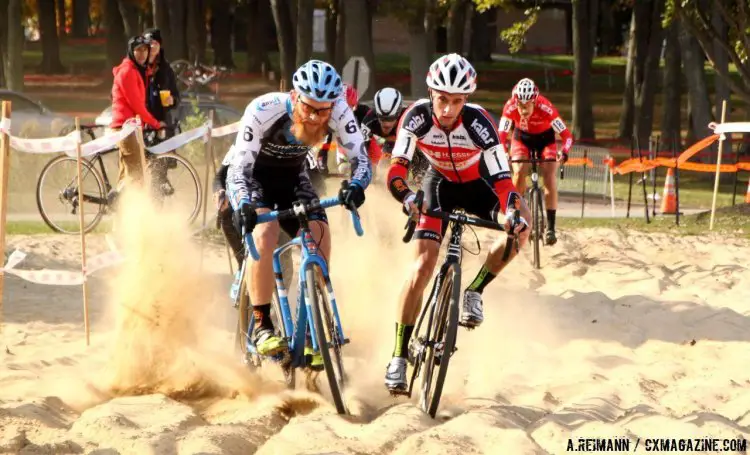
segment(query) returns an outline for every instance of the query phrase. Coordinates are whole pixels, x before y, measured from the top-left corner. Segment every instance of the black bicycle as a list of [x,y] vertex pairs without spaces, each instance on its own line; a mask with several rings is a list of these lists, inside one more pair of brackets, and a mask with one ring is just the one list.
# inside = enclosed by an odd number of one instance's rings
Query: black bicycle
[[[540,158],[540,150],[530,150],[530,159],[525,159],[511,160],[512,163],[531,163],[530,175],[532,183],[528,191],[527,198],[532,216],[532,230],[531,235],[533,243],[534,268],[540,269],[540,252],[542,244],[542,236],[545,231],[545,218],[544,199],[542,190],[539,184],[539,178],[538,167],[540,163],[551,162],[556,162],[557,159]],[[564,179],[564,166],[560,165],[560,178]]]
[[[50,160],[43,168],[38,179],[36,190],[36,198],[38,209],[43,220],[50,228],[59,233],[76,234],[81,232],[77,214],[80,206],[77,178],[77,157],[63,154]],[[187,223],[193,222],[198,215],[202,196],[202,190],[197,171],[189,161],[173,152],[158,154],[146,153],[146,160],[151,172],[152,193],[159,202],[163,203],[169,200],[171,206],[188,206]],[[104,215],[112,211],[113,203],[117,194],[109,180],[103,157],[118,151],[117,146],[82,160],[81,180],[83,188],[83,199],[87,206],[84,212],[84,232],[89,232],[97,226]],[[171,129],[178,133],[179,126],[153,130],[145,129],[143,137],[145,145],[150,147],[161,142],[160,132]],[[81,131],[91,139],[95,140],[94,130],[101,127],[97,125],[81,125]]]
[[[416,196],[415,202],[420,213],[439,218],[449,222],[450,237],[444,262],[434,280],[427,304],[422,307],[408,349],[408,361],[413,369],[408,388],[405,392],[391,392],[394,394],[411,396],[415,379],[422,374],[419,407],[434,418],[438,408],[448,368],[450,358],[456,350],[456,341],[459,322],[459,308],[461,289],[462,236],[466,225],[486,228],[499,231],[505,231],[504,226],[498,223],[467,215],[461,209],[448,212],[427,210],[423,211],[422,206],[424,193],[421,189]],[[519,249],[518,237],[509,234],[503,259],[507,261],[513,248]],[[418,221],[410,218],[406,227],[407,231],[403,239],[406,244],[413,236]],[[520,222],[520,213],[517,209],[514,214],[513,226]]]

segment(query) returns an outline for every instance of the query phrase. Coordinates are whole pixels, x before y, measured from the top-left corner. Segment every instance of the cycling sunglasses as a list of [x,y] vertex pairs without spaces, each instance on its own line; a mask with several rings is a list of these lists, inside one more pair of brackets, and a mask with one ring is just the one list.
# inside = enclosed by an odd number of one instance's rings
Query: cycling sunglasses
[[394,116],[377,116],[378,120],[385,122],[390,122],[397,121],[399,118],[398,114]]
[[297,102],[301,103],[303,112],[307,115],[310,116],[310,115],[323,116],[329,115],[332,110],[333,105],[325,108],[316,108],[305,102],[301,98],[297,98]]

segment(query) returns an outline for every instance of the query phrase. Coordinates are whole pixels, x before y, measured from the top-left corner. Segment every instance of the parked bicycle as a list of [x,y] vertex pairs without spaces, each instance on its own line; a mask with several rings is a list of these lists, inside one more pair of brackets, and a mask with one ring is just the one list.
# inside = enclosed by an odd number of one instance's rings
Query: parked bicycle
[[[75,156],[61,155],[50,160],[43,168],[38,179],[36,190],[36,199],[39,212],[45,223],[56,232],[68,234],[76,234],[81,232],[77,214],[80,206],[77,176],[77,160]],[[187,222],[191,223],[198,215],[202,197],[202,190],[197,171],[189,161],[173,152],[157,154],[146,151],[147,164],[151,171],[153,195],[162,204],[173,207],[178,206],[188,206]],[[110,182],[103,159],[104,156],[118,151],[117,146],[89,157],[82,159],[81,180],[83,187],[84,213],[85,217],[84,232],[90,232],[99,224],[104,215],[112,212],[113,202],[117,193]],[[159,133],[163,130],[171,128],[179,131],[179,126],[154,130],[144,129],[144,143],[149,147],[160,142]],[[101,127],[97,125],[81,125],[81,132],[95,140],[94,130]]]
[[187,60],[182,59],[173,61],[170,65],[175,73],[178,83],[178,88],[181,92],[184,91],[196,93],[198,88],[207,86],[211,83],[219,80],[231,73],[231,69],[224,66],[209,66],[199,62],[197,58],[192,63]]
[[[543,191],[539,184],[539,177],[538,168],[540,163],[551,162],[557,162],[555,158],[549,159],[541,158],[541,150],[531,149],[529,159],[515,159],[510,161],[513,163],[531,163],[531,168],[529,173],[532,183],[527,192],[526,198],[529,204],[532,216],[532,230],[531,234],[533,245],[533,256],[534,266],[537,270],[541,268],[540,259],[541,248],[544,243],[542,239],[546,224]],[[560,178],[564,179],[564,166],[560,165]]]
[[[412,368],[412,373],[407,390],[403,392],[391,392],[397,395],[406,395],[411,397],[415,379],[421,375],[421,382],[419,404],[420,408],[434,418],[438,409],[451,356],[457,351],[456,345],[457,331],[459,324],[459,309],[461,289],[462,237],[466,226],[475,226],[500,231],[506,230],[503,225],[467,215],[460,209],[449,212],[428,210],[424,212],[422,206],[424,194],[421,189],[417,194],[415,203],[420,213],[445,220],[449,222],[450,240],[447,246],[447,253],[438,273],[433,282],[433,286],[426,304],[422,306],[408,349],[408,361]],[[513,248],[519,249],[518,237],[509,234],[503,260],[507,260]],[[413,236],[418,220],[410,219],[407,223],[407,231],[403,239],[406,244]],[[520,222],[520,212],[515,210],[513,227]]]
[[[346,380],[343,362],[342,347],[350,341],[344,335],[326,259],[318,253],[318,246],[309,227],[309,215],[320,210],[343,204],[338,196],[309,202],[296,201],[292,208],[258,215],[258,223],[297,218],[301,228],[298,236],[275,250],[273,254],[273,267],[276,278],[277,297],[271,305],[277,334],[287,339],[288,350],[270,358],[281,364],[288,386],[294,388],[294,369],[299,368],[309,368],[310,355],[305,355],[305,346],[310,345],[314,353],[320,353],[335,406],[339,415],[348,413],[343,397]],[[249,299],[243,299],[239,312],[235,345],[250,367],[259,367],[262,361],[253,342],[254,317],[249,304]],[[297,246],[302,250],[298,277],[296,319],[292,319],[291,312],[284,283],[281,256],[286,250]],[[260,259],[250,234],[244,234],[247,254],[255,260]],[[352,205],[346,208],[351,211],[354,228],[358,235],[362,237],[363,233],[356,207]],[[349,183],[344,181],[341,186],[346,187]]]

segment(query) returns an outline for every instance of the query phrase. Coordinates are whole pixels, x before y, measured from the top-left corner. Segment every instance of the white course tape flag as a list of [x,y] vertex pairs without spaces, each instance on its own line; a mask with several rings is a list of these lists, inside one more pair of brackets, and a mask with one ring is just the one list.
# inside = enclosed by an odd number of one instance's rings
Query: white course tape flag
[[240,121],[234,123],[220,127],[212,129],[211,133],[212,137],[216,138],[217,137],[221,137],[235,133],[239,132]]
[[210,130],[210,126],[208,122],[203,125],[173,137],[152,147],[147,147],[148,151],[154,154],[163,154],[175,150],[184,145],[200,138],[204,138],[204,143],[208,141],[208,133]]
[[79,272],[66,271],[46,269],[36,270],[21,270],[14,268],[25,259],[26,253],[16,250],[9,256],[6,266],[0,270],[4,273],[11,274],[30,282],[46,285],[82,285],[86,277],[102,269],[121,263],[125,260],[118,252],[114,251],[107,252],[96,256],[88,260],[88,269],[85,273]]

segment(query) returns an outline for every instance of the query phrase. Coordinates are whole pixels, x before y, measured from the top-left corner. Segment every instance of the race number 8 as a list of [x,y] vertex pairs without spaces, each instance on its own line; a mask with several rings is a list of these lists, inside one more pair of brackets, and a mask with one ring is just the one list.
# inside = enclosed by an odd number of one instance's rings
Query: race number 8
[[357,129],[356,124],[354,120],[352,120],[348,122],[345,127],[345,131],[349,134],[351,134],[355,133]]
[[559,118],[555,118],[552,122],[551,125],[555,131],[559,133],[560,132],[564,130],[565,130],[565,125],[563,121],[558,117]]
[[246,126],[243,132],[243,137],[244,141],[249,142],[253,141],[253,136],[251,127],[250,126]]

